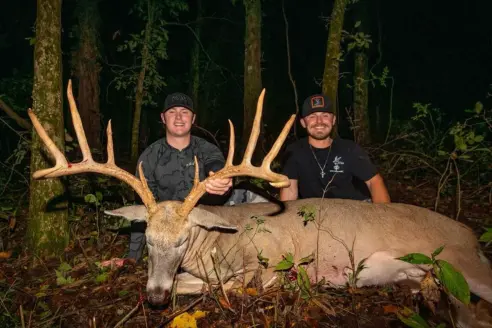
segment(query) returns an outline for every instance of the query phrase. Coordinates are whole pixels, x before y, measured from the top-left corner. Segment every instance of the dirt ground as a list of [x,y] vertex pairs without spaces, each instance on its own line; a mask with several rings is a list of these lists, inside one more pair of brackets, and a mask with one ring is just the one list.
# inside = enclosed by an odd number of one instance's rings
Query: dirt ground
[[[62,258],[45,262],[38,260],[36,265],[32,268],[32,259],[23,247],[26,210],[18,215],[16,228],[9,233],[8,247],[12,253],[9,258],[0,260],[0,327],[124,327],[291,327],[406,327],[397,317],[396,312],[404,306],[419,311],[431,327],[443,322],[451,328],[445,303],[433,314],[425,305],[420,296],[413,296],[405,286],[387,286],[383,288],[343,289],[335,290],[319,286],[314,298],[309,301],[302,300],[297,293],[286,290],[274,289],[261,292],[252,287],[239,294],[229,294],[229,303],[218,290],[214,295],[206,294],[199,297],[179,297],[167,308],[152,308],[145,300],[145,288],[147,277],[147,263],[100,268],[105,260],[124,256],[128,243],[128,234],[111,230],[102,231],[98,238],[94,238],[94,223],[78,224],[77,230],[72,232],[71,242]],[[387,181],[393,201],[414,204],[433,209],[436,191],[433,183],[404,181],[389,179]],[[473,227],[478,235],[484,232],[483,226],[492,226],[491,205],[485,192],[472,197],[463,197],[460,220]],[[446,197],[441,200],[438,211],[453,217],[457,210],[454,197]],[[81,217],[95,214],[82,212]],[[487,257],[492,257],[489,247]],[[87,222],[94,222],[87,217]]]

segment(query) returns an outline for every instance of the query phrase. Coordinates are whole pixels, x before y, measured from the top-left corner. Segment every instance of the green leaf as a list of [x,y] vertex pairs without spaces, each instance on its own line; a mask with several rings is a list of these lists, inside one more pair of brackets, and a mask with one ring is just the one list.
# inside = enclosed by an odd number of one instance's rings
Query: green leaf
[[439,156],[447,156],[448,154],[448,152],[442,150],[438,150],[438,152],[437,152]]
[[357,21],[354,26],[356,28],[357,28],[361,25],[361,21]]
[[307,273],[303,267],[298,267],[297,281],[298,285],[301,290],[301,297],[304,299],[309,299],[311,296],[311,284],[308,276]]
[[481,235],[479,241],[482,242],[491,242],[492,240],[492,228],[488,228],[486,232]]
[[443,260],[437,260],[436,262],[437,266],[436,275],[441,282],[444,286],[446,290],[462,302],[467,305],[470,303],[470,293],[469,286],[466,280],[462,274],[453,267],[450,263]]
[[483,110],[483,104],[480,102],[478,102],[475,104],[474,111],[476,114],[480,114]]
[[308,264],[312,262],[313,260],[314,262],[314,253],[313,253],[308,256],[300,259],[298,262],[299,265],[304,264]]
[[482,135],[478,135],[474,137],[474,141],[478,143],[483,141],[484,140],[484,136]]
[[67,272],[71,270],[73,268],[70,266],[71,265],[65,262],[62,262],[59,267],[58,269],[62,272]]
[[432,258],[434,258],[440,254],[444,248],[445,246],[443,245],[441,246],[435,250],[433,250],[435,251],[431,254]]
[[288,261],[284,259],[285,260],[283,260],[277,264],[274,270],[275,271],[281,271],[288,270],[293,267],[294,263]]
[[86,203],[96,203],[97,201],[97,199],[95,195],[93,194],[88,194],[86,195],[85,195],[84,199]]
[[122,297],[130,293],[128,292],[130,291],[124,290],[120,291],[118,293],[119,298],[120,297]]
[[103,272],[105,273],[102,273],[96,276],[95,281],[97,283],[101,283],[105,282],[109,278],[109,274],[107,272]]
[[413,264],[431,264],[433,263],[432,259],[425,255],[420,253],[411,253],[401,257],[397,258],[397,259]]
[[404,308],[400,310],[396,313],[399,319],[405,324],[410,327],[415,328],[429,328],[429,326],[425,320],[420,316],[407,307],[404,307]]

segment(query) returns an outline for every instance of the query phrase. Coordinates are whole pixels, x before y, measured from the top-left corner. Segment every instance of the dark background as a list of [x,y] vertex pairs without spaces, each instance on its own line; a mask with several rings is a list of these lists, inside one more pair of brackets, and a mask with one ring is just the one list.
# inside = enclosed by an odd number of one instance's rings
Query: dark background
[[[380,61],[373,71],[378,75],[386,65],[394,79],[393,116],[397,119],[406,119],[413,115],[412,102],[430,103],[439,108],[450,119],[459,119],[467,108],[471,108],[477,100],[483,101],[488,91],[492,72],[491,49],[492,26],[489,17],[492,7],[490,1],[379,1],[371,1],[367,16],[372,38],[370,66]],[[222,68],[217,81],[202,81],[213,84],[214,103],[207,106],[213,112],[212,119],[205,128],[227,137],[227,119],[231,118],[239,131],[242,120],[244,37],[244,9],[240,1],[233,5],[229,0],[204,1],[205,17],[202,27],[202,42],[212,60]],[[132,103],[126,98],[125,91],[117,91],[110,83],[113,78],[110,65],[120,64],[126,60],[125,55],[115,50],[129,34],[143,30],[143,22],[128,13],[135,1],[101,0],[100,7],[102,20],[100,35],[102,45],[103,69],[101,76],[101,107],[105,120],[112,118],[115,132],[120,147],[129,147]],[[297,84],[300,105],[309,94],[322,91],[316,81],[322,79],[327,36],[326,19],[331,13],[332,1],[298,1],[286,0],[293,74]],[[273,136],[295,109],[292,87],[287,74],[285,31],[280,1],[264,0],[263,4],[263,85],[267,91],[264,120]],[[0,81],[13,77],[32,76],[33,66],[33,48],[27,39],[33,37],[36,12],[36,0],[0,1]],[[169,26],[170,40],[168,47],[169,59],[159,63],[159,68],[169,85],[159,96],[160,104],[168,92],[188,90],[190,52],[193,36],[187,28],[179,26]],[[70,32],[74,22],[75,0],[66,0],[63,4],[63,41],[65,86],[70,73],[71,48],[74,42]],[[390,98],[390,84],[386,87],[370,88],[370,111],[372,120],[377,107],[385,119],[389,110]],[[350,54],[342,64],[340,71],[348,73],[339,81],[340,109],[343,116],[345,107],[351,106],[351,90],[344,86],[352,81],[352,58]],[[150,142],[161,136],[162,130],[159,124],[159,107],[144,108],[143,120]],[[178,16],[181,24],[195,21],[195,1],[189,1],[190,10]],[[344,29],[351,30],[355,23],[350,7],[345,16]],[[341,117],[341,136],[351,138],[346,121]],[[29,106],[31,100],[29,96],[16,100],[19,107]],[[2,126],[2,137],[8,133]],[[0,89],[0,94],[5,94],[5,90]]]

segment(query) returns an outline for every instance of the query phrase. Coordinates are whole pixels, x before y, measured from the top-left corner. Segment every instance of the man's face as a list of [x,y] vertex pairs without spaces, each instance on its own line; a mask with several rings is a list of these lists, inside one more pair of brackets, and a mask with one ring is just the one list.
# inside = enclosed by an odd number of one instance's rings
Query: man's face
[[171,135],[176,137],[180,137],[185,136],[190,133],[191,127],[195,120],[195,116],[192,111],[184,107],[172,107],[165,112],[161,114],[161,118],[163,122],[166,126],[166,132]]
[[301,125],[306,128],[309,136],[317,140],[322,140],[328,138],[336,121],[336,117],[333,113],[319,112],[315,112],[301,119]]

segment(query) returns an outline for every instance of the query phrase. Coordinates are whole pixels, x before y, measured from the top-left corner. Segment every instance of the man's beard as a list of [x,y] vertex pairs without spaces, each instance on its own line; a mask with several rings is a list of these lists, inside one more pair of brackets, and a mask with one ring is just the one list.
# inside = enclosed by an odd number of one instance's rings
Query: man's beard
[[[332,128],[326,125],[316,125],[308,129],[308,132],[309,136],[316,140],[322,140],[326,139],[330,136],[332,129]],[[319,126],[326,128],[327,129],[320,130],[316,130],[316,127]]]

